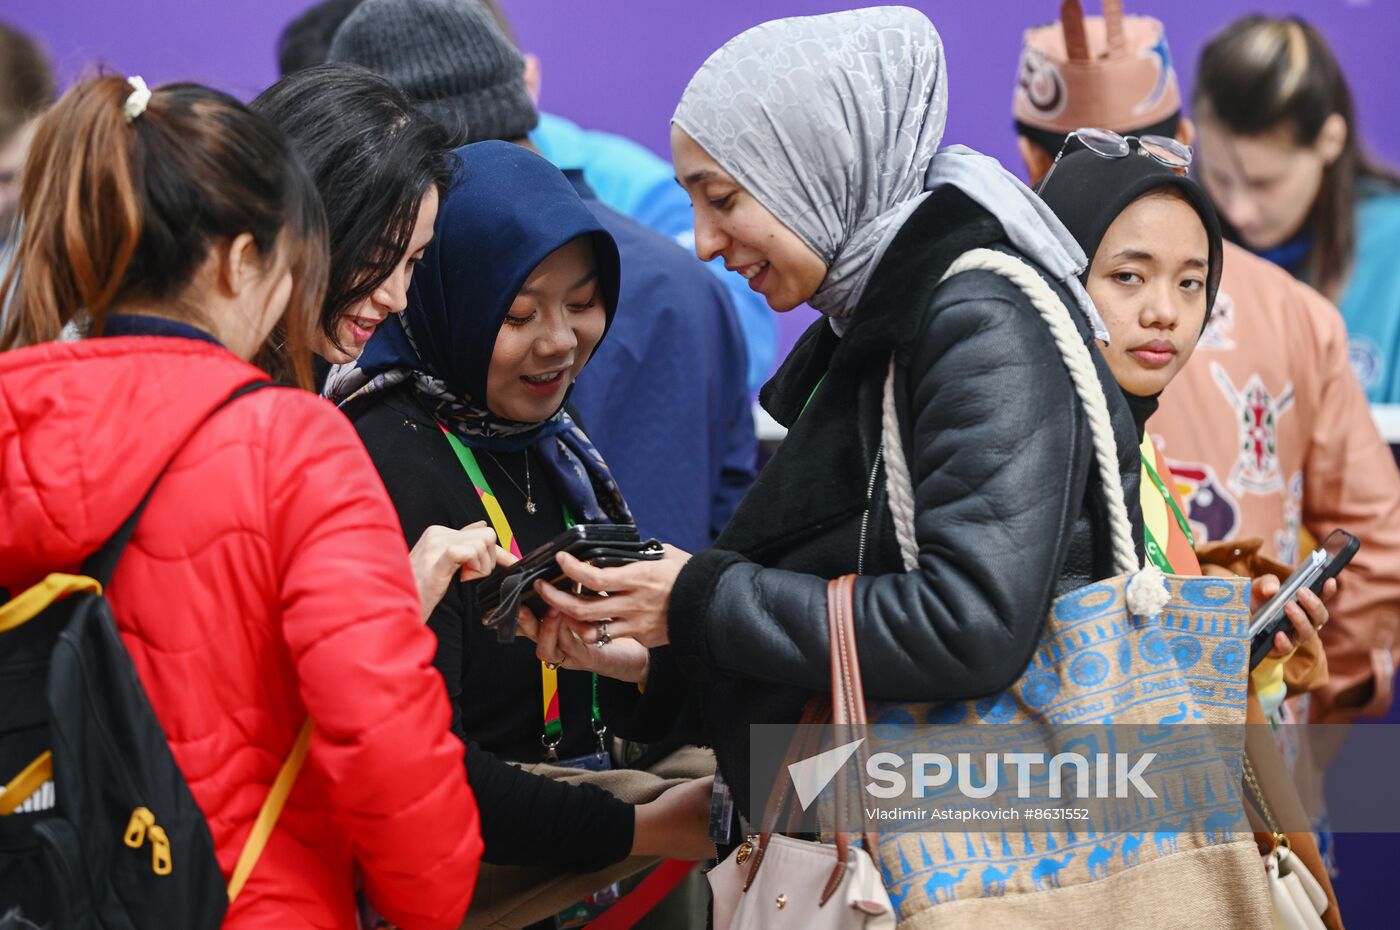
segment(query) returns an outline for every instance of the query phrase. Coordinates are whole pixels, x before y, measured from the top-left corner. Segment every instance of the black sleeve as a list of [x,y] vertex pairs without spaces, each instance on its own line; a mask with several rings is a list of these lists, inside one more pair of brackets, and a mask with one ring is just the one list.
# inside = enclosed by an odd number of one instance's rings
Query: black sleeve
[[[976,697],[1008,687],[1023,670],[1038,640],[1085,492],[1090,451],[1082,413],[1067,372],[1046,326],[1016,287],[989,273],[971,272],[941,287],[904,364],[904,444],[915,495],[918,569],[859,578],[855,591],[856,634],[867,695],[879,699],[937,701]],[[671,599],[670,640],[688,671],[699,665],[728,676],[781,683],[815,691],[829,689],[829,648],[825,625],[811,622],[826,613],[826,580],[812,575],[761,567],[732,552],[714,550],[697,555],[682,571]]]
[[646,691],[639,691],[637,685],[603,677],[599,678],[599,697],[604,719],[613,733],[623,738],[642,743],[656,743],[671,734],[683,708],[688,683],[675,664],[671,647],[651,649]]
[[594,785],[568,784],[524,771],[469,742],[466,752],[467,777],[478,804],[485,862],[500,865],[552,866],[573,871],[594,871],[619,862],[630,854],[634,832],[635,808]]
[[[366,410],[354,423],[380,475],[399,520],[407,544],[411,549],[430,525],[464,525],[467,515],[443,480],[444,475],[457,479],[450,462],[443,466],[440,453],[444,447],[425,425],[414,423],[386,401]],[[454,582],[431,614],[427,624],[438,640],[433,662],[444,681],[452,710],[452,730],[462,739],[460,704],[464,667],[466,611],[473,606],[466,584]]]

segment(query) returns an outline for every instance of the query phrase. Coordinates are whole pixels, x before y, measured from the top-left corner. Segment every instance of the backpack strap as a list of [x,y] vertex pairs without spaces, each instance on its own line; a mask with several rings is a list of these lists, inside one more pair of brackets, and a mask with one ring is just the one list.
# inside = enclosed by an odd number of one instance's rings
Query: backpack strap
[[22,625],[45,610],[54,602],[74,593],[86,592],[96,594],[101,594],[101,586],[93,578],[52,572],[44,580],[24,591],[12,599],[0,604],[0,633],[5,633]]
[[[238,896],[267,843],[305,760],[313,727],[312,721],[309,717],[304,723],[261,808],[238,859],[228,887],[230,904]],[[241,386],[233,391],[208,413],[172,453],[141,500],[119,528],[100,549],[84,562],[82,573],[106,589],[145,509],[161,480],[175,459],[203,424],[224,408],[243,396],[265,388],[279,386],[268,380],[259,380]]]
[[171,454],[146,493],[128,517],[102,547],[85,560],[81,573],[97,580],[105,590],[109,585],[118,563],[135,530],[141,516],[160,482],[174,460],[203,425],[222,409],[241,397],[264,388],[277,386],[267,379],[246,384],[234,390],[205,416]]
[[290,752],[283,764],[260,810],[238,859],[229,882],[228,893],[230,904],[237,898],[261,855],[269,839],[306,757],[313,726],[312,721],[309,717],[304,723]]

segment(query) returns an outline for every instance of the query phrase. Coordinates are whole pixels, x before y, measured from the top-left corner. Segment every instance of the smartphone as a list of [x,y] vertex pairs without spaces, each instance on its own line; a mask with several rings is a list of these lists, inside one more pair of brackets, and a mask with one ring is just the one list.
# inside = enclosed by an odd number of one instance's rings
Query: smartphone
[[1250,668],[1257,666],[1270,652],[1277,632],[1290,628],[1291,624],[1283,609],[1305,586],[1320,597],[1326,581],[1337,576],[1360,548],[1359,540],[1347,531],[1339,529],[1328,535],[1320,548],[1313,551],[1295,570],[1283,584],[1279,592],[1255,614],[1250,622],[1251,644]]
[[534,580],[542,579],[554,586],[564,588],[571,584],[558,565],[555,556],[562,551],[598,567],[616,567],[634,562],[661,559],[665,550],[656,539],[641,540],[636,527],[629,525],[579,524],[567,530],[548,543],[532,551],[512,566],[498,570],[478,584],[477,595],[483,625],[496,631],[499,641],[513,642],[520,605],[530,607],[538,616],[544,612],[545,605],[533,588]]
[[1320,548],[1327,554],[1327,563],[1320,575],[1310,587],[1314,594],[1321,596],[1323,587],[1326,581],[1339,575],[1341,571],[1351,560],[1360,548],[1360,540],[1344,529],[1336,529],[1326,537]]
[[1270,652],[1277,631],[1290,627],[1291,623],[1284,611],[1285,606],[1296,599],[1297,594],[1305,587],[1310,587],[1321,575],[1327,565],[1327,555],[1324,550],[1318,549],[1311,552],[1285,581],[1277,594],[1272,598],[1252,617],[1250,626],[1251,644],[1250,669],[1258,665]]
[[580,549],[616,547],[626,549],[640,545],[639,533],[634,525],[596,524],[578,524],[561,533],[548,543],[533,550],[512,566],[498,569],[481,581],[477,589],[478,603],[483,612],[494,609],[500,601],[503,585],[509,587],[514,577],[530,576],[532,581],[542,570],[549,571],[556,566],[555,555],[562,550],[580,556]]

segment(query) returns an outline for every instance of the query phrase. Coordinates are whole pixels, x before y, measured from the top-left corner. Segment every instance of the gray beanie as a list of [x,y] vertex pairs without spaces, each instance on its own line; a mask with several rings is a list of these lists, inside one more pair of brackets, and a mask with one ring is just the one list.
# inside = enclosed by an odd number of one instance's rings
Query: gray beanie
[[538,113],[524,85],[524,57],[500,31],[491,14],[479,0],[364,0],[338,29],[330,47],[329,61],[357,64],[385,76],[412,98],[422,111],[445,126],[458,144],[494,139],[512,142],[526,136],[538,124]]

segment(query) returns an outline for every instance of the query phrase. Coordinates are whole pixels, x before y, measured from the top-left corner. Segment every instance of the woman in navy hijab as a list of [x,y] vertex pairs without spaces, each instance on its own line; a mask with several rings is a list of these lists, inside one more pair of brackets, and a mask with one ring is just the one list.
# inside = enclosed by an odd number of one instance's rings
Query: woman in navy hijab
[[[520,555],[548,542],[573,523],[630,523],[633,519],[608,467],[566,407],[572,384],[610,327],[621,277],[616,245],[560,172],[539,156],[504,142],[483,142],[459,148],[460,167],[438,215],[434,238],[414,276],[407,310],[382,324],[353,371],[331,383],[381,473],[409,541],[430,525],[461,526],[487,519],[504,548]],[[690,817],[708,806],[708,782],[691,783],[635,810],[598,789],[533,779],[527,790],[481,784],[497,767],[473,759],[489,753],[510,761],[590,768],[608,765],[603,735],[633,713],[649,671],[649,652],[632,640],[587,647],[557,619],[522,618],[526,638],[503,644],[482,625],[474,583],[454,583],[428,621],[438,638],[436,661],[453,703],[453,729],[469,743],[468,772],[478,796],[502,797],[499,816],[482,820],[487,862],[528,862],[596,869],[633,854],[705,855],[705,816]],[[518,779],[517,769],[499,777]]]

